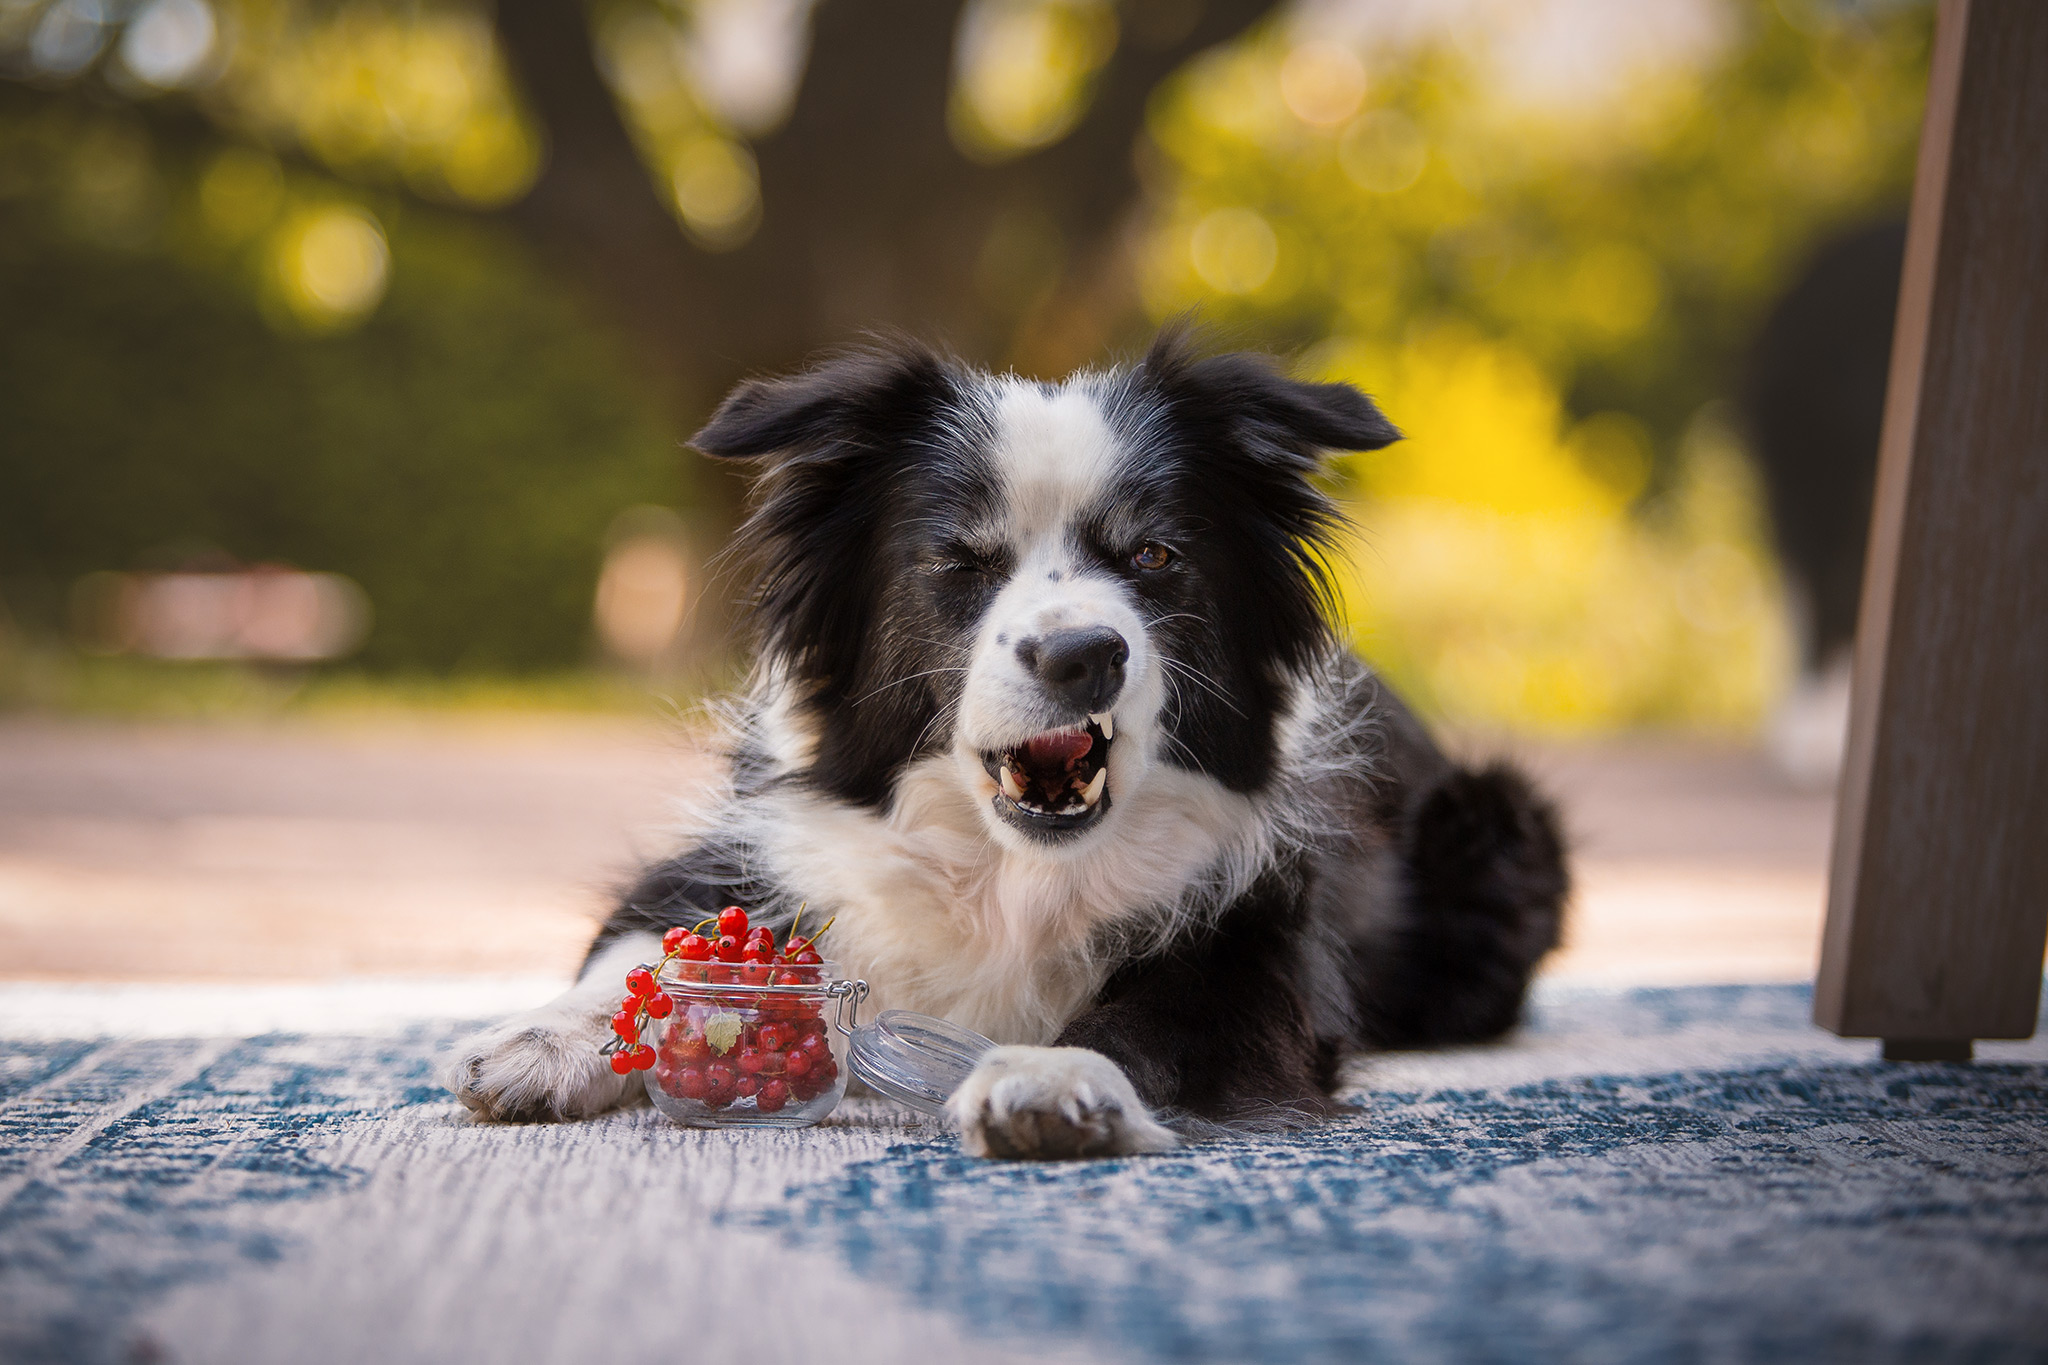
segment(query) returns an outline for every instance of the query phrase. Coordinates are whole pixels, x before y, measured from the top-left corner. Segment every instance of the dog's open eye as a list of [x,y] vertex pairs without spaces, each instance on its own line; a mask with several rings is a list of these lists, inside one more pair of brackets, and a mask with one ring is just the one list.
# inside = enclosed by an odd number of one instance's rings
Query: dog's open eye
[[1156,570],[1164,568],[1173,558],[1172,552],[1166,547],[1154,542],[1148,542],[1140,547],[1132,556],[1133,565],[1142,570]]

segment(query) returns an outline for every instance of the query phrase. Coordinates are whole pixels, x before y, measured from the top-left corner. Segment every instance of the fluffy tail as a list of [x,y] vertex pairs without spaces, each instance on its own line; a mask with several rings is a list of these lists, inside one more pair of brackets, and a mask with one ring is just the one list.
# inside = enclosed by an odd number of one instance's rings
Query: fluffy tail
[[1531,973],[1539,959],[1558,944],[1568,880],[1558,820],[1551,806],[1514,767],[1499,762],[1482,770],[1454,770],[1412,803],[1403,833],[1404,901],[1400,919],[1357,949],[1353,981],[1363,1045],[1374,1047],[1415,1047],[1489,1040],[1509,1030],[1519,1018]]

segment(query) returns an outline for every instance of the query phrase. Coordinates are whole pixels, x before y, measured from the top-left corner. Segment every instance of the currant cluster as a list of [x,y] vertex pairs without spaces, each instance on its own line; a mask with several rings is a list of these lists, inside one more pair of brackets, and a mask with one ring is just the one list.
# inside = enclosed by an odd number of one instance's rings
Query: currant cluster
[[[793,1100],[806,1103],[832,1088],[839,1079],[821,999],[813,992],[748,991],[720,994],[716,986],[817,986],[823,961],[814,945],[824,929],[800,938],[795,925],[780,948],[767,926],[750,927],[745,909],[731,905],[715,917],[716,935],[699,932],[715,923],[708,919],[692,929],[672,928],[663,937],[664,957],[654,968],[638,967],[627,974],[628,994],[612,1022],[619,1041],[611,1045],[611,1066],[619,1074],[652,1069],[663,1092],[717,1109],[749,1098],[760,1113],[776,1113]],[[672,964],[686,1003],[683,1009],[656,981]],[[639,1042],[647,1020],[663,1021],[655,1046]]]
[[667,1030],[656,1053],[655,1080],[670,1095],[699,1102],[714,1110],[748,1098],[761,1113],[777,1113],[793,1100],[804,1104],[833,1087],[839,1075],[821,1008],[813,1004],[785,1019],[734,1020],[734,1026],[720,1027],[718,1015],[699,1025],[683,1022]]

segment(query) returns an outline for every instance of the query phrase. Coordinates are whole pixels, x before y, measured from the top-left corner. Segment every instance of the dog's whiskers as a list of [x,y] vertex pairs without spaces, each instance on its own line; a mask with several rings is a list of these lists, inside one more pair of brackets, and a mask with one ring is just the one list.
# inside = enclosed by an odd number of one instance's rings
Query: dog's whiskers
[[1170,672],[1167,676],[1171,682],[1171,671],[1176,670],[1206,691],[1234,714],[1243,717],[1244,713],[1227,694],[1212,681],[1190,666],[1160,654],[1159,661]]
[[927,670],[902,677],[880,685],[852,699],[852,704],[857,706],[877,695],[892,688],[924,678],[949,673],[965,673],[969,671],[966,667],[947,666]]

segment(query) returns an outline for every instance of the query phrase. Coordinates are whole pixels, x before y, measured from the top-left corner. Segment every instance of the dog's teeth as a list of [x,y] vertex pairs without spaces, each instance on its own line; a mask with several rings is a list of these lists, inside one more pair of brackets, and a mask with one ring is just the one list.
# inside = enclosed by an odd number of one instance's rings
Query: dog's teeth
[[999,777],[1000,785],[1004,795],[1014,802],[1021,802],[1026,791],[1006,757],[1001,766]]
[[1091,713],[1089,718],[1101,731],[1105,741],[1114,740],[1114,725],[1111,713],[1103,713]]
[[1100,768],[1081,793],[1083,806],[1091,809],[1098,803],[1106,787],[1107,768]]

